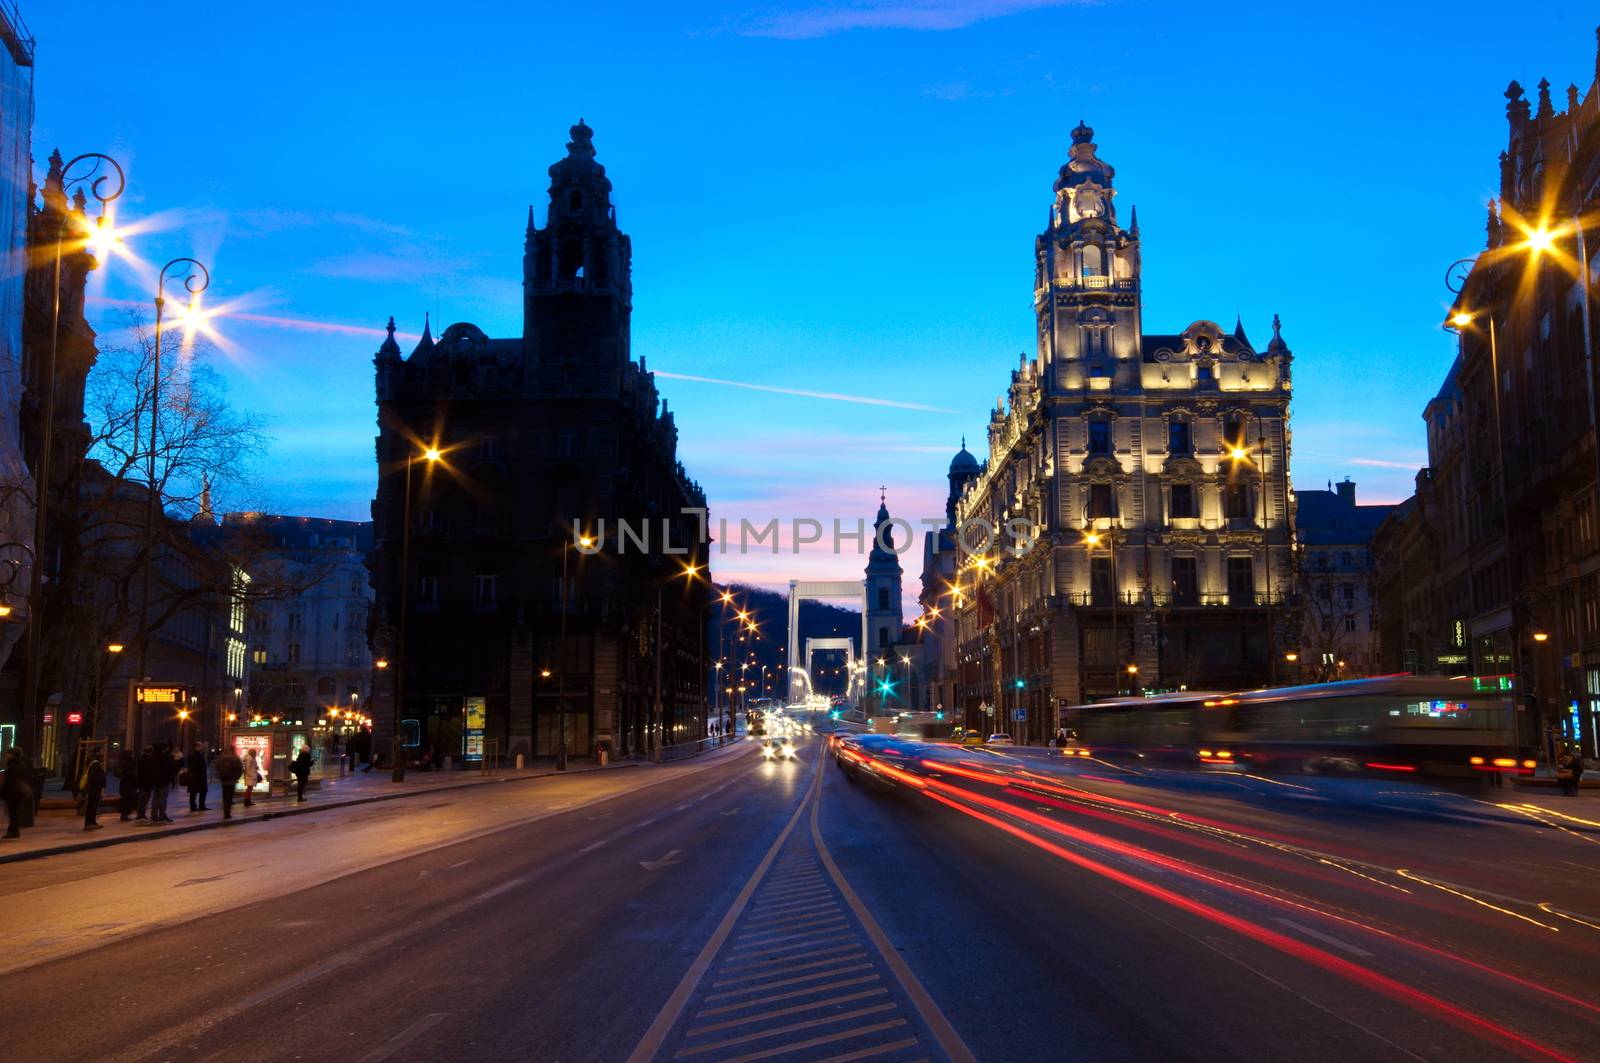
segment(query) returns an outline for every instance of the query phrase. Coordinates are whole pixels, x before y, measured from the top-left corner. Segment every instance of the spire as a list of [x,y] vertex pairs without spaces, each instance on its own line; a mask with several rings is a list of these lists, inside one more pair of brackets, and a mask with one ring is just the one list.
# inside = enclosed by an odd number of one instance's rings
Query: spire
[[1487,201],[1486,246],[1491,248],[1498,246],[1501,241],[1502,231],[1501,221],[1498,216],[1496,200],[1492,197]]
[[527,228],[527,232],[531,234],[537,231],[535,219],[534,208],[531,203],[528,208]]
[[44,209],[57,213],[64,213],[66,208],[66,198],[64,184],[64,161],[58,148],[50,154],[45,182],[43,188]]
[[1575,83],[1569,83],[1566,89],[1566,94],[1567,112],[1570,117],[1575,117],[1579,104],[1579,89]]
[[1281,335],[1281,321],[1279,315],[1275,313],[1272,320],[1272,337],[1267,348],[1268,352],[1275,354],[1283,354],[1288,352],[1288,347]]
[[215,525],[216,521],[211,494],[211,486],[208,476],[202,479],[202,489],[198,509],[193,518],[193,522]]
[[394,317],[391,315],[388,319],[386,326],[387,337],[379,349],[378,356],[385,359],[398,359],[402,356],[400,349],[395,339],[396,325]]
[[1546,78],[1542,78],[1538,84],[1538,109],[1536,117],[1542,120],[1553,116],[1554,112],[1550,91],[1550,81]]
[[431,321],[429,315],[425,311],[425,324],[424,331],[418,343],[411,354],[411,358],[415,358],[420,354],[430,353],[436,345],[431,335]]
[[1131,208],[1130,215],[1130,226],[1128,231],[1131,236],[1137,237],[1139,232],[1139,227],[1136,204]]
[[1508,101],[1507,108],[1507,117],[1514,129],[1529,118],[1530,106],[1524,96],[1524,90],[1517,81],[1512,80],[1503,94]]

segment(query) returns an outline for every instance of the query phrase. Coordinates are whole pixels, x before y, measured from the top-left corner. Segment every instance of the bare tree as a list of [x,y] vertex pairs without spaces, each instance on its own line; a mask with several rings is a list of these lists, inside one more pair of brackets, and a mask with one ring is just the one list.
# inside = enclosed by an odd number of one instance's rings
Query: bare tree
[[[52,537],[57,549],[57,574],[44,597],[44,690],[61,691],[64,703],[86,705],[83,735],[93,734],[100,690],[114,670],[132,668],[145,608],[142,577],[147,559],[153,561],[147,630],[204,623],[207,652],[215,653],[215,617],[241,616],[254,602],[297,595],[308,586],[306,573],[291,575],[266,557],[268,542],[247,528],[220,527],[214,515],[225,506],[248,508],[255,490],[251,470],[271,442],[259,417],[229,405],[225,382],[210,362],[216,351],[202,339],[187,343],[176,329],[163,336],[159,410],[153,409],[151,384],[155,367],[154,332],[139,313],[125,316],[124,342],[104,346],[85,386],[86,459],[72,463]],[[154,480],[159,506],[152,534],[147,534],[152,415],[155,419]],[[109,652],[112,645],[125,646],[126,658]]]

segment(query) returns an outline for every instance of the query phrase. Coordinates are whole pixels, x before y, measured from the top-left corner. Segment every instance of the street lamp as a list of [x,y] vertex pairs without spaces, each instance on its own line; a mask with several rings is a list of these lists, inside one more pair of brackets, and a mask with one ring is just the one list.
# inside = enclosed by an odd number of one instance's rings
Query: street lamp
[[[38,696],[42,658],[40,611],[42,603],[42,566],[49,552],[45,549],[53,448],[62,282],[61,275],[68,215],[65,206],[67,190],[87,182],[90,194],[102,205],[96,229],[105,233],[108,206],[125,191],[125,175],[119,164],[109,156],[98,152],[78,155],[59,168],[61,202],[55,236],[50,338],[44,384],[43,425],[34,469],[35,495],[34,538],[30,568],[28,629],[25,663],[24,699],[20,722],[24,731],[19,742],[31,758],[37,752],[34,730],[39,716]],[[74,178],[71,171],[86,161],[91,164],[85,172]],[[47,200],[52,193],[47,179]]]
[[391,774],[392,782],[404,782],[406,768],[401,730],[404,708],[404,683],[408,653],[407,641],[410,585],[409,552],[410,543],[413,467],[420,458],[429,469],[442,459],[442,452],[433,444],[414,451],[408,446],[404,467],[404,492],[400,576],[400,616],[395,660],[393,722],[391,745],[394,761]]
[[[558,655],[558,723],[559,733],[558,754],[556,767],[559,772],[568,769],[568,743],[566,721],[565,680],[567,658],[566,623],[569,601],[567,567],[567,560],[573,540],[564,536],[562,546],[562,562],[560,596],[560,613]],[[596,539],[588,534],[579,534],[576,540],[581,549],[587,550],[594,546]]]
[[1111,608],[1110,612],[1113,647],[1113,665],[1118,696],[1122,695],[1121,662],[1123,655],[1117,609],[1120,590],[1117,572],[1117,555],[1115,541],[1115,527],[1112,523],[1103,534],[1090,528],[1082,533],[1082,541],[1092,554],[1093,548],[1104,542],[1109,556],[1109,568]]
[[[654,668],[655,678],[653,745],[653,758],[656,763],[661,763],[662,753],[664,716],[662,698],[662,592],[666,580],[657,580],[656,620],[656,640]],[[703,566],[691,562],[683,565],[680,572],[672,574],[669,579],[683,577],[692,585]]]
[[[156,526],[161,491],[156,472],[160,407],[161,366],[166,282],[180,279],[190,296],[191,312],[199,295],[210,286],[209,270],[195,258],[177,257],[165,264],[160,271],[154,303],[155,316],[150,403],[149,451],[146,456],[148,488],[143,557],[139,656],[137,674],[137,681],[149,680],[150,603]],[[129,746],[135,745],[135,739],[130,735]]]
[[[1269,671],[1269,686],[1276,685],[1277,663],[1275,647],[1275,615],[1273,597],[1272,550],[1268,496],[1267,462],[1269,453],[1265,422],[1259,410],[1252,408],[1246,411],[1255,421],[1257,429],[1258,456],[1256,461],[1260,490],[1259,509],[1261,524],[1266,596],[1267,630],[1267,656]],[[1242,424],[1239,438],[1226,441],[1229,458],[1236,464],[1251,461],[1251,450],[1242,444],[1246,441]]]

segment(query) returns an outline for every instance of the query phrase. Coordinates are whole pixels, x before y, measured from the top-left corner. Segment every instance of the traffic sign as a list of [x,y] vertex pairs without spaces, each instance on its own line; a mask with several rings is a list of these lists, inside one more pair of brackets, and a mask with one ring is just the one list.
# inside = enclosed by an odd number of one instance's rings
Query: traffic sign
[[1018,708],[1013,710],[1012,719],[1018,722],[1024,722],[1028,719],[1027,709],[1023,708]]

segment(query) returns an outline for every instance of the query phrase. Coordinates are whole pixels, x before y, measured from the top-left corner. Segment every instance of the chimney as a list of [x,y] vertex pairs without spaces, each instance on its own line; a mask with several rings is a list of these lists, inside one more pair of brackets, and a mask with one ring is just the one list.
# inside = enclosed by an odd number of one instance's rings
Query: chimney
[[1355,496],[1356,483],[1347,477],[1335,486],[1341,505],[1352,508],[1356,505]]

